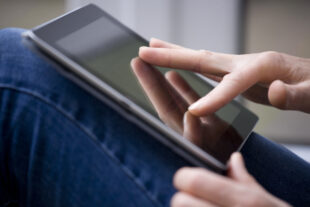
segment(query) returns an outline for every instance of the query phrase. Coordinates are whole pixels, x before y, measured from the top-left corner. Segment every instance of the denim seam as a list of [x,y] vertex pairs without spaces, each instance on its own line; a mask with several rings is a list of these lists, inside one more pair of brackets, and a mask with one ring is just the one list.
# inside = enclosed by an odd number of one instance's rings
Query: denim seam
[[79,128],[88,136],[94,141],[96,142],[97,146],[101,148],[110,158],[114,160],[114,162],[120,166],[123,171],[145,194],[154,204],[158,206],[162,206],[163,204],[152,195],[142,183],[139,178],[135,176],[133,172],[127,167],[114,155],[110,151],[106,146],[102,145],[96,135],[95,135],[80,123],[75,120],[72,116],[63,109],[59,107],[49,99],[46,98],[39,93],[35,93],[26,89],[19,88],[13,87],[10,85],[1,84],[0,87],[2,89],[13,90],[30,96],[37,99],[38,100],[45,103],[57,111]]

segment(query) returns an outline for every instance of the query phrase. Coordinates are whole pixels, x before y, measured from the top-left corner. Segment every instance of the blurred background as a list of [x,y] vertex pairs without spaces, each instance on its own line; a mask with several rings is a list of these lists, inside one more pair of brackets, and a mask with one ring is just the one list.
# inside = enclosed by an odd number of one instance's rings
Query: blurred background
[[[97,0],[0,0],[0,28],[11,27],[31,28],[73,9],[91,2],[95,3],[146,38],[156,37],[192,48],[201,49],[230,53],[251,53],[272,50],[302,57],[310,58],[310,28],[309,24],[310,18],[310,1],[304,0],[217,0]],[[282,111],[269,107],[259,105],[242,100],[243,104],[259,115],[260,120],[255,129],[259,133],[286,146],[310,161],[310,115],[292,111]]]

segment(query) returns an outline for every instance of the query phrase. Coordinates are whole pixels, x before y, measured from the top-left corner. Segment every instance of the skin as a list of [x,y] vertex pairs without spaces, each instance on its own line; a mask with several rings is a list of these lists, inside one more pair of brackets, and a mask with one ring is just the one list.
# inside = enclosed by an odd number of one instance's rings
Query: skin
[[202,50],[199,51],[185,48],[155,39],[151,39],[150,47],[141,47],[139,53],[139,57],[144,61],[152,65],[187,70],[203,74],[207,77],[219,82],[218,86],[205,96],[200,99],[189,107],[189,111],[196,116],[201,116],[215,112],[229,102],[238,95],[242,94],[248,99],[258,103],[269,105],[282,109],[297,110],[310,113],[310,92],[308,92],[310,88],[310,59],[306,59],[275,52],[265,52],[253,54],[237,55],[218,53]]
[[264,207],[285,207],[289,206],[288,204],[270,194],[258,184],[255,180],[247,171],[240,153],[234,153],[230,160],[228,177],[221,176],[201,168],[182,168],[174,175],[174,186],[180,191],[174,195],[171,201],[171,207],[206,207],[225,206]]
[[[214,156],[219,158],[222,162],[226,162],[229,158],[230,154],[237,149],[242,141],[242,138],[234,128],[229,128],[229,125],[215,114],[210,114],[205,116],[199,117],[193,115],[187,111],[188,106],[201,98],[182,77],[175,71],[170,71],[164,74],[138,58],[132,60],[131,64],[133,71],[161,120],[170,127],[181,134],[193,143],[212,154]],[[231,139],[220,139],[225,132],[225,137],[229,137]],[[215,150],[219,148],[224,149],[220,151]]]
[[[209,78],[219,82],[219,83],[211,92],[200,98],[188,103],[188,110],[190,114],[200,118],[206,116],[211,115],[238,95],[241,94],[252,101],[263,104],[286,110],[295,110],[310,113],[310,59],[301,58],[275,52],[265,52],[253,54],[235,55],[218,53],[202,50],[192,50],[156,39],[152,39],[150,43],[150,47],[141,47],[139,53],[139,58],[145,62],[151,65],[187,70],[199,73]],[[229,164],[229,172],[228,177],[221,176],[200,168],[182,168],[175,174],[174,181],[174,185],[180,191],[172,198],[171,206],[175,207],[184,206],[194,206],[198,207],[213,206],[255,206],[259,207],[268,206],[290,206],[288,204],[275,197],[262,188],[247,171],[244,165],[242,157],[240,153],[234,153],[231,158]],[[174,89],[186,100],[182,94],[185,91]],[[176,88],[174,83],[169,83]]]

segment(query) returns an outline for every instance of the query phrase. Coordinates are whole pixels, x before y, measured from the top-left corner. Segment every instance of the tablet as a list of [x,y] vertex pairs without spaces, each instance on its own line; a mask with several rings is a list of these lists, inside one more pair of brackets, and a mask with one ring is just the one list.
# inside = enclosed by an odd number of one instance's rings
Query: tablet
[[147,41],[112,17],[94,4],[90,4],[85,6],[46,23],[24,33],[23,37],[28,46],[53,62],[61,73],[115,109],[125,117],[134,122],[150,133],[161,142],[177,153],[185,158],[195,165],[203,166],[220,173],[226,172],[227,162],[232,152],[240,150],[259,118],[250,111],[235,101],[231,102],[213,114],[205,117],[195,117],[186,111],[190,102],[177,86],[163,75],[168,74],[178,79],[197,97],[204,96],[213,88],[205,79],[194,73],[187,71],[181,71],[164,68],[153,68],[139,59],[134,69],[130,66],[131,60],[136,57],[140,46],[149,45]]

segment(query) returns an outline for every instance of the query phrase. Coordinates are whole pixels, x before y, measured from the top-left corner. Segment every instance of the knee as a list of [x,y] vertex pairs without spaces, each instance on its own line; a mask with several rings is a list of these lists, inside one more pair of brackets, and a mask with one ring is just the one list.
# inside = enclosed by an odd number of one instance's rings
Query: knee
[[22,33],[26,30],[17,28],[9,28],[5,29],[1,29],[0,32],[0,84],[10,82],[29,82],[38,79],[42,79],[42,75],[47,75],[49,71],[50,65],[46,63],[40,58],[26,47],[24,45],[22,39]]
[[22,35],[23,32],[27,30],[19,28],[6,28],[4,29],[0,29],[0,68],[3,70],[11,70],[16,67],[23,68],[27,65],[38,62],[38,61],[35,55],[23,44]]
[[23,54],[25,50],[23,46],[22,41],[21,35],[23,31],[26,31],[24,29],[16,28],[8,28],[4,29],[0,29],[0,63],[1,65],[6,64],[7,61],[6,61],[8,57],[10,57]]
[[26,30],[19,28],[5,28],[0,30],[0,50],[3,51],[3,48],[10,47],[15,44],[19,44],[21,40],[21,33]]
[[21,33],[25,31],[25,29],[19,28],[3,28],[5,29],[0,29],[0,40],[1,42],[5,41],[10,40],[10,41],[15,39],[17,38],[19,39],[21,35]]

